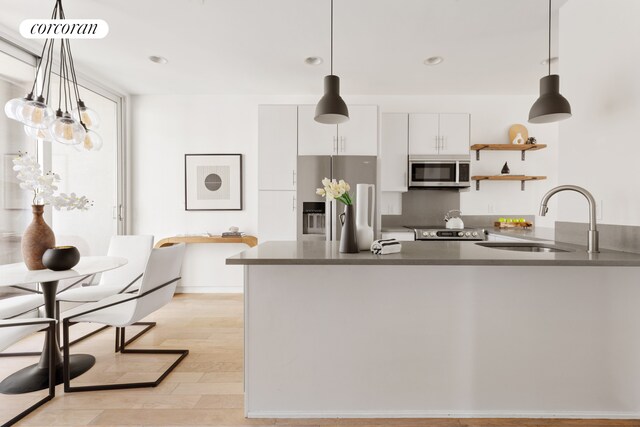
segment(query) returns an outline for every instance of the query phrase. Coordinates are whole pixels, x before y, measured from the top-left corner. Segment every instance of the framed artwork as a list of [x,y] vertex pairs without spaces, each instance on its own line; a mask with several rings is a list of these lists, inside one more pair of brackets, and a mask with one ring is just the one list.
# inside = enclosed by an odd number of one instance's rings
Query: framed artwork
[[185,210],[189,211],[204,210],[242,210],[242,154],[185,154]]
[[4,154],[3,159],[3,166],[4,174],[3,178],[4,186],[3,190],[4,196],[3,208],[9,210],[19,210],[30,209],[32,202],[30,198],[33,195],[28,191],[21,189],[19,185],[20,183],[16,176],[16,172],[13,169],[13,160],[18,156],[17,152],[16,154]]

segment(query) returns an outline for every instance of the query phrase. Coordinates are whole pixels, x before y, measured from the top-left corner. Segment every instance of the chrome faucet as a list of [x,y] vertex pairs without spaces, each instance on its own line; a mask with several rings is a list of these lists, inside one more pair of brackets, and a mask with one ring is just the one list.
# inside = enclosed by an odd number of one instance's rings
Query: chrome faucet
[[580,193],[587,199],[589,206],[589,220],[588,243],[588,253],[599,253],[599,242],[596,221],[596,201],[590,192],[581,187],[573,185],[562,185],[552,189],[545,194],[541,202],[540,211],[540,216],[545,216],[548,211],[547,203],[552,196],[557,193],[563,191],[574,191]]

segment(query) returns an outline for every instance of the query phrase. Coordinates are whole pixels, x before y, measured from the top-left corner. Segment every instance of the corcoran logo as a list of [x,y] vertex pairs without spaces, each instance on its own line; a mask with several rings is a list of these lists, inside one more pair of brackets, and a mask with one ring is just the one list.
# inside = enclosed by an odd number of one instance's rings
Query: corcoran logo
[[21,22],[20,27],[20,32],[23,37],[30,39],[98,39],[106,37],[109,31],[109,27],[106,21],[98,19],[66,19],[62,20],[56,19],[28,19]]

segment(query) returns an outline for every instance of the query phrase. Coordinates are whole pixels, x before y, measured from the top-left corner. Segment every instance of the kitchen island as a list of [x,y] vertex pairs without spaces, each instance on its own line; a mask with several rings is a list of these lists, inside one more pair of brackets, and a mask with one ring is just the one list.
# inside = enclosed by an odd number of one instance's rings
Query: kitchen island
[[640,254],[609,251],[589,255],[581,246],[557,245],[568,252],[530,253],[483,247],[471,242],[404,242],[401,254],[376,256],[369,253],[339,254],[336,242],[267,242],[228,259],[226,264],[245,265],[245,412],[249,418],[394,417],[569,417],[640,418],[640,281]]

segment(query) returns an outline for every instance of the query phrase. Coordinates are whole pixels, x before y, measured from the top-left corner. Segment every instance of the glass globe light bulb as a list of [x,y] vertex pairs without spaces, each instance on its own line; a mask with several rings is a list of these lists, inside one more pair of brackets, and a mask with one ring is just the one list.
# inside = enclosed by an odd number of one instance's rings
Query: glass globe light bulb
[[72,115],[77,121],[81,121],[85,125],[87,129],[92,130],[99,128],[100,122],[99,116],[93,109],[86,107],[82,101],[78,101],[79,108],[72,110]]
[[24,130],[26,134],[30,137],[49,142],[53,140],[53,138],[48,128],[43,129],[39,129],[31,127],[24,125]]
[[15,98],[10,100],[5,104],[4,111],[8,118],[15,120],[20,121],[19,114],[18,116],[18,111],[22,109],[27,102],[33,99],[31,95],[27,95],[26,97],[22,98]]
[[26,102],[22,108],[18,110],[18,116],[21,122],[25,125],[39,129],[43,129],[47,127],[50,121],[54,116],[53,110],[44,103],[43,97],[39,97],[35,100]]
[[49,130],[56,141],[66,145],[70,145],[81,144],[84,140],[86,133],[85,129],[79,122],[75,120],[67,113],[55,119],[49,126]]
[[81,144],[74,145],[74,148],[78,151],[82,152],[89,151],[98,151],[102,148],[103,144],[102,138],[95,132],[91,130],[87,130],[84,140]]

